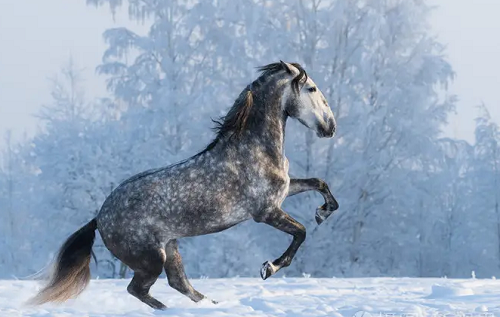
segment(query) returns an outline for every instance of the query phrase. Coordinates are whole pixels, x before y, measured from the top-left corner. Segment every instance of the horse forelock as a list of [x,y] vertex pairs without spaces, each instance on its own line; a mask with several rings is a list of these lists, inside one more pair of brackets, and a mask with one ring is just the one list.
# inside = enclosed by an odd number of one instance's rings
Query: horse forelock
[[308,76],[306,72],[299,63],[291,63],[294,67],[298,69],[299,73],[292,81],[292,88],[296,94],[298,94],[300,90],[300,86],[306,83],[308,79]]

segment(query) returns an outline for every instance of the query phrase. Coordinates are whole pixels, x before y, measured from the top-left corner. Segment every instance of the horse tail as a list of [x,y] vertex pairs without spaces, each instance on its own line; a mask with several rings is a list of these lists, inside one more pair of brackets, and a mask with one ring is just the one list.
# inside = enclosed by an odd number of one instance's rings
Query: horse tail
[[89,264],[90,264],[92,248],[95,238],[95,231],[97,228],[97,222],[95,218],[70,236],[61,247],[52,269],[51,275],[47,284],[37,295],[28,301],[29,304],[38,305],[49,302],[58,302],[60,303],[77,296],[87,287],[91,277]]

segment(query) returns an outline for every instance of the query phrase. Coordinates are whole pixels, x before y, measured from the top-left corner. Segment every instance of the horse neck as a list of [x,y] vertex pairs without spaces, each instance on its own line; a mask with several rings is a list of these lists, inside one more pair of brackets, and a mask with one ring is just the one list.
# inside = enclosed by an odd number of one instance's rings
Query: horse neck
[[249,146],[261,151],[265,153],[267,157],[278,164],[282,163],[284,156],[284,152],[285,130],[287,117],[283,112],[281,106],[281,93],[275,89],[273,94],[257,94],[254,98],[254,103],[250,118],[245,131],[242,137],[242,141]]

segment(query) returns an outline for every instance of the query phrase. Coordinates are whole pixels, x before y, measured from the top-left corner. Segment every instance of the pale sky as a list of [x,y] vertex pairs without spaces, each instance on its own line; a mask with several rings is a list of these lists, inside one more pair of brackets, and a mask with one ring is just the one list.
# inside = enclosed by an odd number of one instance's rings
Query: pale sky
[[[10,128],[18,138],[25,133],[32,135],[37,129],[37,119],[33,117],[41,105],[50,102],[50,86],[47,79],[57,72],[62,64],[72,55],[78,66],[84,68],[85,88],[88,98],[105,95],[105,85],[102,77],[95,74],[95,66],[100,63],[102,54],[106,46],[102,39],[102,34],[105,29],[115,26],[132,25],[127,19],[125,14],[119,14],[114,21],[106,8],[87,7],[84,0],[0,0],[0,148],[3,144],[3,134]],[[431,21],[434,33],[439,36],[440,41],[448,45],[447,56],[457,74],[456,78],[450,87],[450,92],[459,95],[458,115],[451,117],[451,124],[446,130],[450,136],[469,140],[473,140],[474,119],[477,115],[476,105],[483,102],[487,105],[496,121],[500,124],[500,83],[497,77],[500,72],[500,0],[432,0],[428,3],[440,6],[433,14]]]
[[478,113],[476,106],[484,101],[496,123],[500,124],[500,21],[499,17],[500,9],[500,0],[431,0],[430,4],[440,6],[434,12],[431,20],[434,31],[438,36],[441,42],[447,45],[447,56],[456,73],[456,78],[449,88],[450,92],[458,96],[457,115],[450,118],[450,125],[447,130],[450,136],[473,141],[474,121]]

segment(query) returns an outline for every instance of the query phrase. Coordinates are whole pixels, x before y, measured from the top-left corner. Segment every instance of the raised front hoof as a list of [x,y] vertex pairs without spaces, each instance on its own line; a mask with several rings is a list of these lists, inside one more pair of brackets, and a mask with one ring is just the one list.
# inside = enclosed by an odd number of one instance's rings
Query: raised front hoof
[[265,280],[276,272],[276,268],[275,267],[270,261],[265,261],[267,262],[263,263],[260,273],[263,280]]
[[316,213],[315,218],[317,224],[320,225],[321,225],[321,224],[325,219]]
[[329,204],[326,203],[316,209],[315,219],[318,225],[319,225],[323,222],[335,211],[339,208],[339,207],[338,203],[335,203]]

